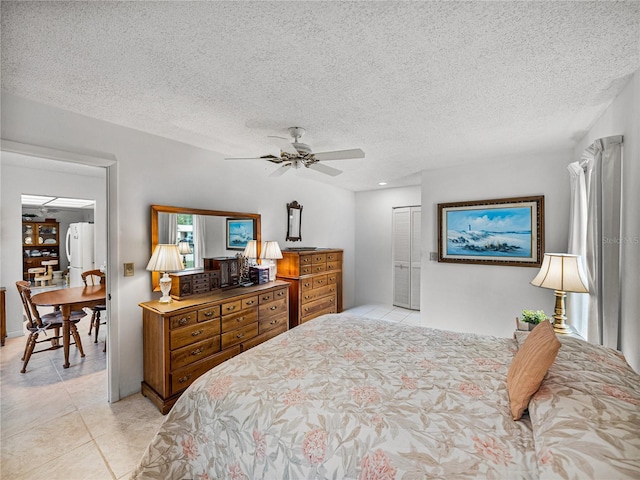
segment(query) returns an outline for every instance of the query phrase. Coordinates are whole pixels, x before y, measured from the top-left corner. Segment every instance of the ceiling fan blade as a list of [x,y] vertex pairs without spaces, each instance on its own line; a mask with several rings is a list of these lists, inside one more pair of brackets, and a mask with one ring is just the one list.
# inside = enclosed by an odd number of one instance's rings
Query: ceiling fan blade
[[320,161],[335,160],[349,159],[364,158],[365,154],[363,150],[359,149],[348,149],[350,150],[345,150],[325,152],[314,153],[314,158]]
[[268,136],[272,143],[278,147],[282,151],[293,154],[297,155],[299,153],[292,144],[289,139],[277,136]]
[[292,167],[291,163],[287,163],[289,164],[282,165],[269,175],[271,177],[277,177],[281,176],[285,173]]
[[[234,157],[232,158],[225,158],[225,160],[262,160],[266,157]],[[277,157],[272,157],[275,158],[279,158]]]
[[314,163],[310,165],[309,164],[308,168],[315,170],[328,175],[335,176],[336,176],[342,173],[342,171],[325,165],[320,163]]

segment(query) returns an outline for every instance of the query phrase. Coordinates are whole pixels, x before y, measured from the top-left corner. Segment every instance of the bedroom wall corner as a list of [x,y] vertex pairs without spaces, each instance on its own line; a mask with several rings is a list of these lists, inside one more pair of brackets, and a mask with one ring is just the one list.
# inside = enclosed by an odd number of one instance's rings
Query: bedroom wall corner
[[[428,254],[422,256],[421,287],[422,323],[429,327],[505,337],[511,337],[516,326],[515,319],[523,309],[542,309],[549,313],[553,313],[554,301],[553,292],[530,285],[537,272],[538,268],[486,265],[442,263],[429,260]],[[437,203],[539,195],[545,195],[545,251],[566,252],[568,235],[569,179],[566,166],[571,159],[571,150],[544,152],[492,163],[489,159],[455,167],[422,171],[422,246],[429,251],[437,251]]]

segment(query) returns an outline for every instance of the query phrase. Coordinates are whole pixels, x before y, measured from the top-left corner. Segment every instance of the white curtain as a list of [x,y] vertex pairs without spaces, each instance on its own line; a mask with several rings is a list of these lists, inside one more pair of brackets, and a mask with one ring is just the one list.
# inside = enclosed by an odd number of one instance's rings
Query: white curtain
[[580,209],[583,205],[572,202],[572,230],[578,233],[570,233],[570,248],[580,248],[581,242],[585,249],[585,257],[589,282],[589,302],[586,326],[586,337],[589,341],[617,349],[620,349],[620,324],[622,320],[620,312],[621,228],[622,136],[612,136],[597,140],[584,152],[583,159],[585,186],[587,205],[586,238],[583,243],[580,236],[584,226],[573,228],[573,221],[578,222],[582,219]]
[[194,268],[202,268],[204,265],[203,259],[206,255],[205,248],[205,217],[198,215],[193,215],[193,232],[194,254]]
[[158,213],[158,243],[171,244],[175,244],[178,242],[177,223],[177,214],[169,213]]
[[[587,271],[586,263],[587,235],[587,208],[588,202],[585,178],[585,161],[584,156],[582,162],[574,162],[568,166],[571,187],[568,253],[580,255],[584,271]],[[587,318],[589,302],[589,295],[569,293],[567,299],[567,308],[570,313],[570,322],[583,338],[588,338],[588,323]]]

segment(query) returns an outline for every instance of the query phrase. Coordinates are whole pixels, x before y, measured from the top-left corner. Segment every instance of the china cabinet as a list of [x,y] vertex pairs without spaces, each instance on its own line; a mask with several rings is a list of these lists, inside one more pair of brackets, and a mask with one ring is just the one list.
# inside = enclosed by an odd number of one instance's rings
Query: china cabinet
[[51,221],[40,222],[22,221],[22,228],[23,268],[23,280],[30,280],[28,270],[32,268],[42,267],[42,262],[53,260],[58,260],[60,252],[59,233],[59,222]]

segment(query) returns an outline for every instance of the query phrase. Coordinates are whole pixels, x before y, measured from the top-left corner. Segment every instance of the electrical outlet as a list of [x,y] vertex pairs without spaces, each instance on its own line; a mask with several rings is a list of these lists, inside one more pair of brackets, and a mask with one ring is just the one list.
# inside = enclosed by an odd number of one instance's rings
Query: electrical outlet
[[436,261],[438,260],[438,256],[437,252],[430,252],[430,258],[429,256],[430,261]]

